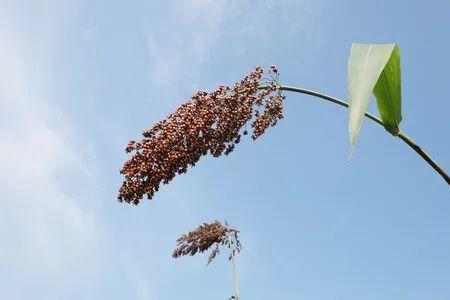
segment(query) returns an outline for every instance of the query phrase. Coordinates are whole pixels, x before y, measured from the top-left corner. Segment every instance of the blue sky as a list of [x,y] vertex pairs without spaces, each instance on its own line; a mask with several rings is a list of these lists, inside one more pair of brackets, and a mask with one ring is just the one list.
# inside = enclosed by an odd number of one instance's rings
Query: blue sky
[[[244,248],[237,260],[242,299],[375,300],[450,299],[450,193],[444,181],[403,143],[369,121],[364,123],[353,160],[347,161],[350,148],[347,127],[347,112],[342,108],[297,94],[287,94],[285,119],[256,142],[244,141],[228,158],[208,158],[161,190],[152,201],[145,201],[137,207],[115,202],[121,177],[118,171],[126,158],[123,149],[129,139],[136,138],[199,89],[209,89],[238,80],[254,66],[277,64],[284,84],[316,89],[344,99],[347,95],[347,59],[352,42],[399,43],[402,56],[403,101],[403,129],[450,171],[450,104],[448,95],[450,60],[450,5],[448,1],[394,1],[268,0],[254,1],[208,0],[162,1],[0,1],[0,299],[227,299],[232,293],[232,270],[224,254],[206,268],[206,256],[173,260],[170,256],[179,235],[203,222],[226,219],[240,230]],[[373,102],[368,110],[376,113]]]

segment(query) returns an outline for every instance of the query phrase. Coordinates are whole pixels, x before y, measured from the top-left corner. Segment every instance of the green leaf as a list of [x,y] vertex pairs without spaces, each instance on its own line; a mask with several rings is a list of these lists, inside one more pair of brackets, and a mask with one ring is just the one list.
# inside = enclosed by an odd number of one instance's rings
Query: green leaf
[[376,98],[377,105],[383,124],[388,132],[394,135],[399,134],[399,125],[402,119],[401,112],[401,81],[400,58],[400,54],[399,47],[395,45],[390,57],[375,86],[373,92]]
[[399,130],[398,126],[401,121],[401,86],[400,63],[400,54],[398,46],[394,44],[353,44],[351,50],[348,65],[349,110],[349,131],[352,150],[353,153],[367,107],[369,103],[372,93],[375,95],[382,122],[387,131],[394,135],[398,134]]

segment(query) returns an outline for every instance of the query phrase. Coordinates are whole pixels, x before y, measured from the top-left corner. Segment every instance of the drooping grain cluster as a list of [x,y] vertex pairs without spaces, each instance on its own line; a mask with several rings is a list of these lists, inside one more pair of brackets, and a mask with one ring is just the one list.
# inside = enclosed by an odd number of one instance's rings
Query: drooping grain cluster
[[174,258],[178,258],[182,256],[189,255],[193,256],[197,253],[202,253],[213,247],[208,259],[208,265],[219,253],[219,246],[224,245],[228,247],[230,251],[229,260],[233,256],[240,252],[242,247],[238,236],[239,232],[238,230],[230,227],[225,220],[224,225],[220,222],[216,220],[215,222],[202,224],[197,228],[180,237],[177,241],[177,246],[172,255]]
[[283,118],[283,103],[284,97],[277,88],[278,69],[274,66],[265,72],[259,67],[231,87],[221,86],[211,93],[200,91],[165,119],[157,123],[150,129],[143,133],[143,138],[140,142],[130,141],[125,151],[131,153],[131,157],[124,165],[121,171],[125,178],[119,192],[118,201],[132,203],[137,205],[145,194],[149,200],[159,188],[161,183],[166,184],[174,178],[176,174],[185,173],[189,166],[194,166],[201,157],[209,153],[216,157],[229,154],[240,141],[242,135],[248,135],[247,123],[251,123],[253,141],[262,135],[268,127],[275,125],[279,119]]

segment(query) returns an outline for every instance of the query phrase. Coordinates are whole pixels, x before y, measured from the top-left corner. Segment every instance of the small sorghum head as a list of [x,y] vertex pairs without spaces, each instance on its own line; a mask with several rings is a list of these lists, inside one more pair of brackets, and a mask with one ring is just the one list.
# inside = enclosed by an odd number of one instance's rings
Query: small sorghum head
[[241,251],[242,247],[239,237],[239,232],[236,228],[231,228],[226,221],[223,224],[217,220],[211,223],[204,223],[197,228],[180,237],[177,241],[177,246],[172,255],[174,258],[178,258],[182,256],[189,255],[193,256],[197,253],[202,253],[213,247],[213,249],[208,258],[208,265],[219,253],[219,246],[224,245],[228,247],[230,251],[229,259]]

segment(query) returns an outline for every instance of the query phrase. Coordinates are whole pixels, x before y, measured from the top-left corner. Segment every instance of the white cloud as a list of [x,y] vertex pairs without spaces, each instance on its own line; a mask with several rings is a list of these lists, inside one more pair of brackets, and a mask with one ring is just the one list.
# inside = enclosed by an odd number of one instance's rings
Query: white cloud
[[92,213],[76,198],[63,188],[61,181],[69,173],[73,182],[89,183],[90,171],[79,151],[73,147],[70,124],[62,112],[52,105],[48,98],[52,87],[52,77],[48,67],[51,49],[47,49],[49,53],[36,50],[36,42],[44,43],[21,29],[20,24],[14,18],[14,11],[3,8],[0,17],[0,83],[0,240],[0,269],[24,275],[44,277],[62,277],[68,269],[75,268],[86,256],[93,247],[96,237],[96,229]]
[[165,93],[170,93],[177,89],[181,84],[195,80],[198,73],[202,70],[201,65],[209,59],[226,58],[236,63],[240,63],[244,60],[249,65],[259,64],[270,56],[279,55],[284,55],[290,50],[296,53],[296,58],[308,52],[309,46],[304,42],[310,40],[320,41],[320,1],[304,0],[265,0],[261,1],[221,0],[185,0],[170,2],[167,8],[159,10],[153,25],[149,26],[147,34],[147,41],[151,64],[152,81],[158,86],[163,88]]
[[176,84],[185,79],[190,69],[205,59],[208,49],[217,37],[218,29],[224,15],[225,4],[229,1],[223,0],[187,0],[183,1],[179,1],[166,11],[166,15],[159,20],[168,20],[165,24],[158,23],[153,25],[150,29],[147,35],[147,40],[152,66],[152,80],[157,84],[167,87],[176,88]]

